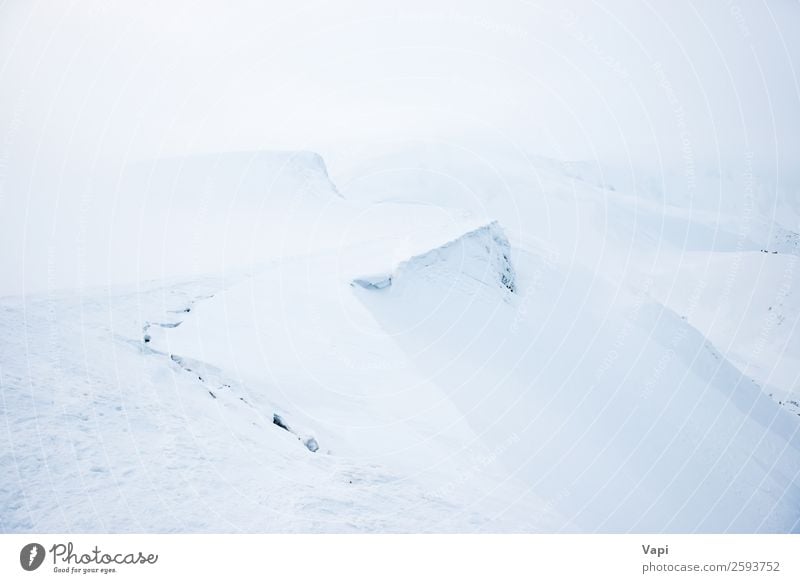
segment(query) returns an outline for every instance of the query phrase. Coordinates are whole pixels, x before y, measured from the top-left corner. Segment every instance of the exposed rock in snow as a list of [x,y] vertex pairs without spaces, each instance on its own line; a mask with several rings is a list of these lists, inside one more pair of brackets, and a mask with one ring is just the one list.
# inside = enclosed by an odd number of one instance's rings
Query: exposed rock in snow
[[352,283],[365,289],[380,290],[391,286],[392,282],[392,276],[389,274],[381,274],[377,275],[361,276],[354,279]]

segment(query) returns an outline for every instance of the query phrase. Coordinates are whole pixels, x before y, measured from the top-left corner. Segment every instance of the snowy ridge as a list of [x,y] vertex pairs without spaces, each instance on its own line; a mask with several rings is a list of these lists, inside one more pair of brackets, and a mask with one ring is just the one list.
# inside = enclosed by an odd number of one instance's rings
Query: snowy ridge
[[413,274],[429,274],[433,272],[430,268],[435,266],[436,277],[449,278],[453,275],[450,271],[457,270],[487,285],[495,284],[511,292],[515,291],[515,274],[510,258],[510,245],[498,223],[494,221],[426,253],[415,256],[399,264],[395,273],[395,278],[400,280]]
[[238,200],[262,203],[276,198],[289,199],[308,194],[323,199],[341,197],[329,177],[325,162],[318,153],[307,151],[244,151],[161,158],[135,165],[130,168],[131,184],[152,195],[163,196],[179,201],[203,202],[209,204]]
[[[318,154],[310,152],[266,152],[258,151],[194,155],[159,159],[133,164],[124,170],[114,210],[98,208],[92,221],[108,224],[108,232],[93,232],[86,261],[99,267],[89,270],[97,274],[97,283],[124,283],[164,277],[185,276],[234,270],[282,256],[285,248],[308,247],[316,243],[306,235],[325,216],[325,226],[337,233],[351,210],[329,179],[325,164]],[[320,234],[321,240],[327,245],[327,234]]]
[[511,248],[508,240],[497,222],[493,221],[430,250],[412,257],[399,263],[392,274],[363,276],[354,279],[352,283],[366,289],[375,290],[384,289],[397,284],[409,284],[418,278],[429,280],[447,282],[462,282],[462,287],[473,287],[476,283],[489,289],[496,288],[503,291],[512,293],[516,291],[516,276],[511,260]]

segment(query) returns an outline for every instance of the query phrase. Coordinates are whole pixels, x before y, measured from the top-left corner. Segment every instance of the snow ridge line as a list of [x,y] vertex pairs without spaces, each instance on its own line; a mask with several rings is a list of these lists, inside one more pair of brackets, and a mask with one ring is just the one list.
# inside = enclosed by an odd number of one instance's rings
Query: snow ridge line
[[[153,326],[169,329],[176,328],[182,324],[184,320],[179,320],[175,322],[158,322],[146,321],[142,329],[143,335],[143,350],[149,353],[166,357],[185,372],[195,376],[198,382],[205,386],[209,395],[212,399],[217,400],[219,391],[233,392],[235,383],[224,378],[223,371],[211,365],[191,359],[187,359],[174,353],[163,352],[147,345],[151,342],[152,338],[148,331]],[[313,434],[306,434],[299,432],[285,422],[285,415],[273,411],[271,420],[274,425],[294,435],[312,453],[319,451],[319,443]],[[213,298],[215,294],[194,298],[183,308],[167,310],[167,313],[180,314],[190,314],[197,302]],[[242,396],[237,399],[253,410],[257,411],[255,407]],[[208,388],[209,384],[213,385],[213,389]]]
[[[446,260],[446,256],[456,245],[468,242],[476,244],[479,250],[476,256],[481,255],[480,260],[488,259],[496,274],[498,287],[509,293],[515,293],[517,288],[515,271],[510,259],[511,249],[510,244],[498,222],[493,221],[466,232],[454,239],[420,254],[414,255],[396,265],[392,272],[358,276],[351,281],[351,286],[357,286],[369,290],[383,290],[392,286],[394,280],[420,268],[424,269]],[[476,275],[466,274],[483,283]],[[481,244],[485,250],[485,258],[484,251],[480,249]],[[468,264],[463,264],[459,267],[463,268]]]

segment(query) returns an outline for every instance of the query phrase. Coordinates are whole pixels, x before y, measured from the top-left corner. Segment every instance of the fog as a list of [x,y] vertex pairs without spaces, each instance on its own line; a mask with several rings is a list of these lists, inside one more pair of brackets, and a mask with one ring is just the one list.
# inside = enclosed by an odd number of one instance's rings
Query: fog
[[738,176],[746,164],[771,188],[794,197],[800,125],[800,85],[798,78],[800,7],[796,2],[603,2],[290,2],[28,2],[13,0],[0,6],[0,264],[3,274],[0,295],[108,282],[107,273],[86,257],[100,244],[117,196],[125,196],[126,169],[139,161],[183,154],[271,149],[309,149],[323,154],[334,181],[348,181],[360,158],[416,143],[447,143],[480,150],[486,160],[509,150],[564,160],[591,160],[602,166],[681,174],[688,161],[705,174]]

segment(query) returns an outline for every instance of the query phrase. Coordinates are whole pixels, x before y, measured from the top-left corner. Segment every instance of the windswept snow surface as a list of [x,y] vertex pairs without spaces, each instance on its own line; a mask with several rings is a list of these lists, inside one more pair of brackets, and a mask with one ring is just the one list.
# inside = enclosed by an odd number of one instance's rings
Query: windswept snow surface
[[[800,532],[800,417],[778,397],[794,391],[796,301],[787,287],[778,303],[747,274],[757,269],[773,278],[793,265],[795,254],[760,251],[771,229],[765,218],[740,238],[735,218],[690,213],[589,184],[548,165],[531,185],[522,169],[505,175],[520,195],[486,197],[474,187],[468,200],[437,188],[406,193],[387,182],[389,195],[337,192],[316,154],[242,154],[154,162],[150,191],[172,202],[158,229],[170,238],[169,257],[209,258],[186,241],[200,239],[204,249],[223,236],[223,249],[198,269],[209,272],[143,284],[1,299],[0,380],[3,426],[0,443],[0,528],[5,531],[290,532]],[[749,343],[763,311],[780,313],[780,323],[764,328],[758,352]],[[743,278],[725,283],[735,257]],[[203,184],[211,184],[205,205],[218,211],[201,214]],[[706,308],[726,289],[717,311]]]

